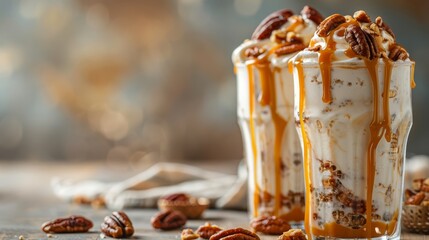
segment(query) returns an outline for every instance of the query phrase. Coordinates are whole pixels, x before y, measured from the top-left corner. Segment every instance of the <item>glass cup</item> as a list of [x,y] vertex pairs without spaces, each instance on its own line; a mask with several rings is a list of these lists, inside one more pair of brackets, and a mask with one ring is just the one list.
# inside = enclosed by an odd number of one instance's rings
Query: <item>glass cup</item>
[[[303,157],[306,188],[306,203],[305,228],[310,239],[398,239],[400,234],[400,220],[402,204],[404,165],[407,140],[412,123],[411,88],[414,82],[413,77],[414,62],[408,61],[400,61],[394,62],[382,59],[333,62],[330,67],[330,88],[325,88],[319,63],[296,59],[293,64],[295,88],[295,117],[303,151]],[[329,90],[333,101],[327,103],[321,100]]]
[[293,78],[286,66],[275,66],[264,60],[242,63],[235,63],[235,69],[237,77],[238,97],[238,118],[242,136],[248,169],[249,199],[249,211],[251,218],[263,216],[278,216],[292,223],[302,224],[304,217],[304,187],[301,146],[295,127],[295,121],[293,115]]

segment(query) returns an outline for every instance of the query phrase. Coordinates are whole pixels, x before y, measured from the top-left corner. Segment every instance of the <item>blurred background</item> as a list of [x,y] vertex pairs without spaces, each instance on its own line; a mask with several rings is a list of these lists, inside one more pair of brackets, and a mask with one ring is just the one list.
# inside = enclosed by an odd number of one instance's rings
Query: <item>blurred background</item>
[[429,39],[429,1],[419,0],[365,0],[353,1],[327,0],[323,1],[281,0],[264,1],[260,0],[184,0],[122,1],[106,0],[66,1],[44,0],[18,0],[14,1],[0,1],[0,30],[3,34],[0,39],[0,159],[8,161],[67,161],[72,162],[103,161],[114,164],[118,161],[130,167],[162,161],[238,160],[242,157],[241,137],[236,118],[236,84],[230,57],[234,48],[251,35],[254,29],[266,15],[279,8],[290,8],[298,13],[305,4],[310,4],[326,16],[334,13],[351,14],[362,8],[374,19],[379,15],[393,28],[399,43],[405,47],[416,62],[415,78],[417,85],[413,92],[414,122],[408,145],[408,156],[415,154],[429,154],[427,144],[429,113],[427,109],[429,68],[427,39]]

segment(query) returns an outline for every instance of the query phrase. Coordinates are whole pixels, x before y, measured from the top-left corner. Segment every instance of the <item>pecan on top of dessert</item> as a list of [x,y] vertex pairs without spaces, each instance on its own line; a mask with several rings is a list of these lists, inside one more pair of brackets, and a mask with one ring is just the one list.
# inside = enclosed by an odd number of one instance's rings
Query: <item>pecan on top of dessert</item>
[[247,40],[238,48],[234,51],[233,58],[233,63],[244,62],[251,60],[273,58],[288,55],[295,53],[307,47],[318,25],[322,22],[323,18],[319,12],[310,6],[305,6],[302,10],[300,14],[294,15],[293,11],[288,9],[284,9],[276,11],[267,16],[258,26],[252,35],[251,40]]
[[309,50],[320,53],[328,51],[332,53],[334,57],[333,61],[356,57],[361,58],[365,58],[371,60],[378,58],[382,58],[389,59],[393,61],[403,60],[409,60],[409,53],[402,47],[396,43],[395,35],[390,27],[385,23],[381,17],[377,17],[373,22],[365,11],[359,10],[354,13],[353,16],[345,16],[338,14],[331,15],[321,22],[310,44]]

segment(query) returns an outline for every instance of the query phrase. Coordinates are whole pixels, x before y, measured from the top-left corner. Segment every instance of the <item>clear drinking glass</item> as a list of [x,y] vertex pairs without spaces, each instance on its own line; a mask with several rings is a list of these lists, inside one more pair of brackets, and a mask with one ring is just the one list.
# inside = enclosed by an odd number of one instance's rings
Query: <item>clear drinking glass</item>
[[[399,239],[402,202],[404,164],[407,140],[412,123],[411,88],[413,81],[414,62],[408,61],[394,61],[379,59],[373,61],[365,60],[342,62],[333,62],[330,68],[331,77],[330,88],[324,89],[319,64],[300,60],[294,61],[295,101],[295,116],[303,150],[306,187],[306,203],[305,228],[311,239]],[[322,102],[322,94],[328,90],[332,95],[332,103]]]
[[236,63],[235,68],[237,77],[238,113],[239,124],[241,129],[248,169],[249,189],[249,212],[252,219],[261,216],[278,216],[290,222],[302,223],[304,216],[304,186],[301,148],[295,126],[295,121],[293,115],[293,78],[286,65],[274,67],[267,62],[252,62],[250,63]]

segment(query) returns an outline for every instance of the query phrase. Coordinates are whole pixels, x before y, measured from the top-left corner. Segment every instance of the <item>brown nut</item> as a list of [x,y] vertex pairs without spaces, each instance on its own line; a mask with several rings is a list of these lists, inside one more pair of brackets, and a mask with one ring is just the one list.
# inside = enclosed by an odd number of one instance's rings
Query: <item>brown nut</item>
[[423,201],[422,200],[421,206],[425,206],[425,207],[429,206],[429,201],[427,200]]
[[292,53],[297,52],[304,49],[306,47],[305,45],[301,43],[297,43],[297,44],[286,45],[279,48],[275,50],[275,54],[278,56],[280,56]]
[[175,193],[173,194],[167,195],[159,199],[161,199],[171,201],[189,201],[190,197],[188,194],[182,193]]
[[395,43],[396,44],[391,44],[389,47],[389,52],[390,50],[388,57],[393,61],[402,60],[406,60],[409,56],[408,52],[403,48],[399,45]]
[[195,219],[200,218],[209,205],[209,199],[201,197],[197,198],[187,194],[179,193],[177,194],[173,194],[159,199],[157,203],[158,207],[161,211],[170,210],[174,210],[182,212],[188,219]]
[[120,212],[113,212],[111,216],[105,216],[104,221],[101,225],[101,231],[107,236],[115,238],[126,238],[132,236],[134,233],[134,228],[131,221],[127,215],[122,211],[118,211]]
[[302,16],[307,18],[311,20],[318,25],[322,22],[324,18],[323,17],[317,10],[307,5],[306,7],[305,5],[301,12],[301,14]]
[[223,229],[219,227],[208,222],[206,222],[205,225],[200,226],[196,231],[200,236],[201,238],[206,239],[210,239],[211,236],[217,233]]
[[420,192],[406,200],[405,204],[408,205],[420,205],[423,201],[425,198],[425,194],[424,192]]
[[192,229],[184,229],[183,231],[182,229],[181,236],[181,240],[191,240],[198,239],[200,236],[196,233],[194,233]]
[[270,37],[273,31],[278,29],[287,22],[289,17],[293,15],[292,11],[288,9],[284,9],[272,13],[265,18],[257,27],[252,35],[252,39],[255,40],[261,40],[266,39]]
[[375,23],[382,29],[389,33],[393,38],[394,39],[395,39],[395,35],[391,28],[384,22],[380,16],[375,19]]
[[356,11],[353,16],[357,21],[366,23],[370,23],[371,21],[370,17],[369,17],[365,11],[361,10],[357,11]]
[[275,216],[270,216],[266,217],[260,217],[252,220],[250,224],[251,228],[256,232],[260,232],[264,234],[274,235],[278,235],[291,229],[291,227],[288,223],[288,222],[282,219]]
[[346,21],[346,18],[343,16],[339,14],[333,14],[321,22],[316,32],[317,35],[321,37],[327,37],[332,30],[333,30],[343,23],[347,22]]
[[256,58],[262,54],[266,52],[266,49],[262,47],[254,46],[255,47],[250,47],[245,50],[245,56],[248,58]]
[[41,229],[46,233],[73,233],[86,232],[91,228],[93,227],[93,223],[89,220],[82,216],[69,216],[71,217],[64,218],[60,218],[50,221],[43,223]]
[[285,232],[280,236],[279,236],[278,240],[305,240],[307,239],[305,233],[300,229],[290,229],[289,231]]
[[168,210],[161,212],[152,217],[151,222],[153,228],[157,229],[166,230],[170,230],[179,228],[185,225],[187,221],[186,217],[182,212],[173,210]]
[[369,59],[371,60],[379,56],[379,52],[374,38],[368,33],[364,31],[357,25],[350,25],[346,28],[345,37],[346,41],[348,42],[351,48],[356,54]]
[[223,230],[215,234],[210,237],[210,240],[260,240],[259,236],[252,232],[242,228],[233,228],[235,229],[231,229]]

